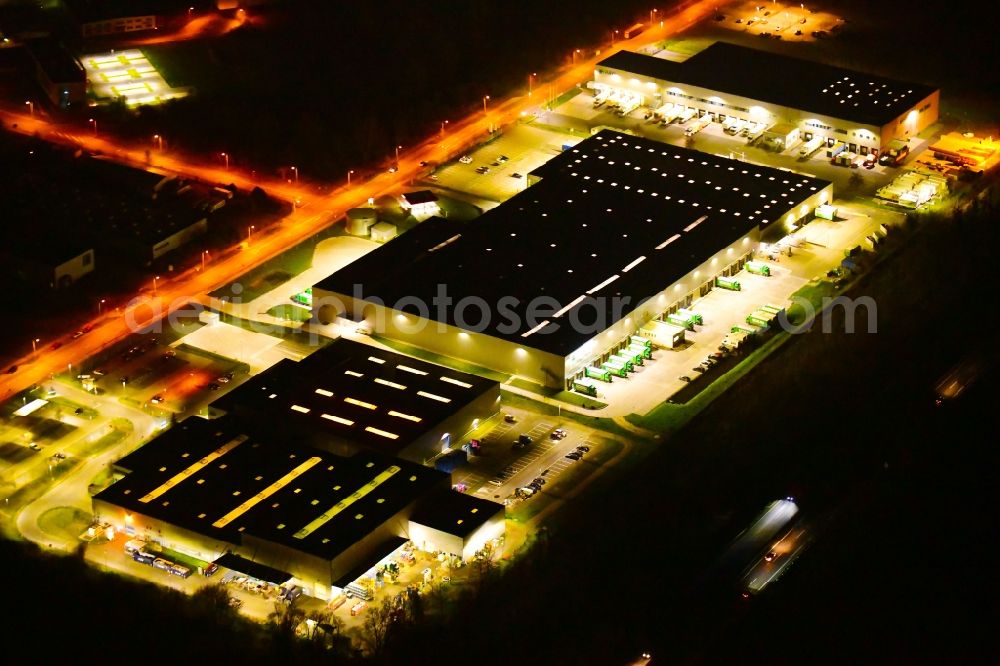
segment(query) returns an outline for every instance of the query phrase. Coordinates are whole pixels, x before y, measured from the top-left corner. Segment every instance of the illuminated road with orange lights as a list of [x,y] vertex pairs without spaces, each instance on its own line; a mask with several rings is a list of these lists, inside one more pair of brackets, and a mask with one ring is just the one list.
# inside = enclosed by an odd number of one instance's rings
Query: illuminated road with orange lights
[[[208,158],[148,150],[148,145],[130,145],[83,127],[55,124],[38,116],[0,109],[0,117],[7,128],[17,124],[16,131],[59,143],[75,145],[125,164],[214,183],[231,183],[246,191],[258,185],[271,194],[292,201],[300,200],[302,205],[273,227],[256,234],[248,229],[249,242],[241,251],[230,252],[194,269],[157,280],[154,294],[147,293],[133,299],[121,312],[109,312],[93,322],[93,330],[75,340],[66,339],[58,350],[40,349],[38,353],[7,362],[18,367],[16,373],[0,375],[0,401],[73,366],[192,301],[204,301],[204,295],[239,278],[249,270],[305,240],[341,218],[344,211],[368,199],[397,191],[426,171],[419,162],[443,163],[487,137],[489,128],[516,122],[527,112],[538,107],[538,97],[518,96],[487,103],[484,108],[448,125],[448,131],[442,135],[437,133],[400,155],[397,173],[382,173],[366,181],[339,187],[326,196],[317,196],[309,184],[281,180],[253,178],[243,170],[225,168],[219,156]],[[535,90],[564,91],[591,78],[596,63],[617,50],[633,49],[681,31],[713,14],[719,3],[703,0],[682,5],[652,28],[631,39],[617,41],[614,46],[555,74],[551,79],[541,75],[535,82]]]
[[125,44],[130,47],[161,44],[198,39],[203,39],[222,36],[242,26],[247,20],[245,12],[233,18],[229,18],[215,14],[197,17],[186,23],[181,29],[171,33],[150,36],[127,41]]

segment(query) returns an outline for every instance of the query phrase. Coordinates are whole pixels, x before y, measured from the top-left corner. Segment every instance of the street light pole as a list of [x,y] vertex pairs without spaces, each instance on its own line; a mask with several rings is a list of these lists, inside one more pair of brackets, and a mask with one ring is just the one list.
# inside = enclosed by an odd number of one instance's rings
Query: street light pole
[[654,23],[654,19],[655,15],[658,11],[657,9],[651,9],[650,14],[650,27]]
[[487,112],[487,103],[489,99],[490,101],[490,96],[486,94],[483,98],[483,106],[484,116]]
[[204,272],[206,265],[206,258],[209,254],[210,253],[206,250],[202,250],[201,255],[202,271]]
[[221,152],[220,155],[224,160],[226,169],[228,172],[229,166],[229,157],[228,153],[224,152]]
[[29,115],[33,117],[34,113],[34,105],[32,101],[27,101],[26,100],[25,105],[29,106]]
[[31,341],[32,343],[33,353],[37,353],[37,348],[36,346],[39,341],[40,343],[40,338],[35,338]]
[[576,61],[576,59],[578,55],[581,51],[582,50],[578,48],[573,51],[572,56],[572,62],[575,67]]
[[91,118],[87,120],[92,126],[94,135],[97,136],[98,132],[98,127],[97,122],[95,119]]
[[102,311],[102,307],[103,305],[106,301],[106,299],[100,299],[98,305],[98,314],[100,315]]
[[153,285],[154,295],[157,295],[157,284],[159,277],[160,276],[154,276],[153,281]]
[[163,141],[162,136],[158,134],[154,134],[153,137],[154,141],[156,141],[158,149],[161,151],[163,150]]
[[445,126],[449,124],[449,120],[445,120],[441,122],[440,127],[440,132],[442,137],[445,131]]
[[248,243],[250,242],[252,235],[253,230],[255,229],[255,225],[250,225],[248,228]]
[[611,33],[611,43],[612,47],[615,45],[616,37],[619,31],[614,29]]
[[399,152],[402,146],[398,145],[395,148],[395,162],[398,167],[399,161]]
[[531,73],[528,78],[528,96],[531,97],[533,90],[533,84],[534,78],[538,75],[535,73]]
[[351,177],[354,172],[353,170],[349,170],[347,173],[347,182],[349,188],[351,184]]
[[299,177],[298,170],[296,166],[292,166],[290,167],[293,172],[294,172],[295,178],[295,182],[298,183],[299,181]]

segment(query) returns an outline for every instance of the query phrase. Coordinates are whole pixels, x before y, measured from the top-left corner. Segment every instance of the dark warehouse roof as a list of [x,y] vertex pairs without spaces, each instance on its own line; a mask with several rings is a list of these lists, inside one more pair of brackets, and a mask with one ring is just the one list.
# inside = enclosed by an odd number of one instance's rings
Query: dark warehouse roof
[[[434,218],[359,259],[316,285],[317,289],[350,296],[360,284],[365,298],[379,298],[388,306],[418,299],[430,305],[443,284],[455,304],[464,298],[479,298],[492,308],[489,325],[477,327],[481,310],[472,306],[462,313],[468,328],[563,357],[580,348],[598,331],[607,328],[745,233],[776,220],[830,182],[803,175],[716,156],[606,130],[564,152],[531,173],[541,180],[469,225]],[[437,319],[443,311],[448,323],[456,326],[456,308],[428,308],[423,314]],[[549,304],[530,314],[528,304],[538,297],[549,297]],[[623,309],[613,299],[629,299]],[[575,319],[585,326],[567,325]],[[397,308],[416,313],[413,307]]]

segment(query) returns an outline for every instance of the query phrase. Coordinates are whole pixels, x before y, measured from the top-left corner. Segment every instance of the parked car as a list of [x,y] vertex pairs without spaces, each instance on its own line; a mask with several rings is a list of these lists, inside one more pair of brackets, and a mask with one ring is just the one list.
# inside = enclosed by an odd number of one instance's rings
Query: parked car
[[585,445],[580,445],[576,447],[577,450],[584,453],[590,452],[591,448],[589,446]]
[[683,382],[690,382],[692,381],[690,377],[688,376],[683,376],[679,377],[679,380]]
[[573,451],[565,456],[564,457],[571,460],[577,461],[583,458],[583,454],[577,451]]
[[522,174],[515,172],[510,174],[510,175],[512,178],[519,179],[523,177]]
[[155,394],[149,401],[153,404],[160,404],[164,402],[164,399],[162,395],[158,394]]
[[472,160],[471,156],[465,155],[460,158],[459,157],[459,162],[463,164],[471,164],[473,160]]
[[504,416],[504,420],[506,423],[510,423],[512,424],[517,422],[517,420],[515,416],[511,414],[505,414]]
[[552,439],[563,439],[568,435],[567,431],[561,428],[557,428],[550,435]]

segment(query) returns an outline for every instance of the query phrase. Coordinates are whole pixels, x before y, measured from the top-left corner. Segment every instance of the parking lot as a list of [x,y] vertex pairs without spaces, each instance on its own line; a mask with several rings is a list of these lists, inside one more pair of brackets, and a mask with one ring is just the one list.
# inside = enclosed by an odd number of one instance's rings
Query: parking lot
[[841,19],[830,13],[806,7],[799,3],[766,3],[753,0],[723,8],[715,18],[715,24],[725,29],[789,41],[813,41],[827,37],[839,30],[843,23]]
[[[496,501],[513,499],[516,489],[528,485],[535,477],[543,477],[549,483],[577,462],[564,457],[579,446],[595,447],[602,446],[591,430],[572,422],[566,422],[554,416],[539,415],[520,409],[505,407],[504,412],[514,417],[517,423],[501,421],[481,437],[481,455],[470,457],[468,464],[453,473],[455,484],[465,488],[465,492]],[[522,434],[531,437],[532,443],[520,448],[514,448],[514,444]],[[554,439],[551,434],[558,428],[565,430],[565,437]]]
[[203,352],[185,345],[169,346],[156,335],[136,335],[108,351],[88,360],[84,368],[66,379],[97,396],[120,401],[125,404],[164,417],[174,414],[181,417],[194,411],[246,376],[248,367],[233,360]]
[[[560,152],[565,136],[561,133],[530,126],[526,124],[517,124],[512,126],[496,139],[468,153],[471,160],[468,164],[457,161],[441,166],[433,172],[437,180],[426,180],[426,184],[471,194],[479,198],[499,203],[508,199],[527,187],[527,174]],[[490,171],[483,173],[476,171],[486,166]]]

